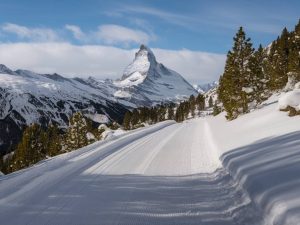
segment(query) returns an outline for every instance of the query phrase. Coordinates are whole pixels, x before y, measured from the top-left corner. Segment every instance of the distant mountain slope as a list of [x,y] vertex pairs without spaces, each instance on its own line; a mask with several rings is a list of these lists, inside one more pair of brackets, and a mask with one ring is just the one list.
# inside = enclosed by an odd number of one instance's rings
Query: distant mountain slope
[[77,78],[72,79],[68,79],[56,74],[37,74],[30,71],[22,70],[13,71],[1,64],[0,69],[0,151],[8,148],[10,144],[15,143],[20,136],[21,129],[26,125],[33,123],[39,123],[46,126],[50,122],[56,123],[62,126],[68,125],[68,119],[70,115],[76,111],[83,111],[92,114],[105,114],[109,119],[121,122],[123,114],[126,112],[126,107],[115,99],[112,94],[111,86],[103,84],[100,89],[99,83],[97,86],[93,85],[96,81],[91,78],[85,80]]
[[197,91],[178,73],[165,67],[163,64],[157,62],[153,52],[147,47],[142,44],[139,50],[136,54],[134,61],[125,69],[121,79],[114,82],[114,84],[120,89],[114,94],[118,98],[123,98],[138,105],[151,105],[165,101],[172,101],[188,97],[191,95],[197,95]]
[[219,82],[217,81],[215,81],[211,83],[201,84],[197,84],[192,86],[199,92],[197,93],[203,93],[201,94],[205,93],[218,86]]

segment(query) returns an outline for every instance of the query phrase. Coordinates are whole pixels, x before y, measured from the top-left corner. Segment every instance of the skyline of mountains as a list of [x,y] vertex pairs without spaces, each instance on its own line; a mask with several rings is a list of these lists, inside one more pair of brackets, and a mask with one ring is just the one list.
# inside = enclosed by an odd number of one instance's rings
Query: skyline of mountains
[[38,123],[45,127],[50,123],[55,123],[62,127],[67,127],[69,118],[75,111],[81,111],[85,114],[90,115],[105,115],[109,121],[116,121],[121,123],[123,116],[127,110],[138,107],[145,106],[149,107],[164,102],[168,102],[179,101],[187,98],[191,95],[197,95],[198,93],[181,75],[174,71],[167,68],[162,64],[158,63],[152,51],[147,47],[142,45],[139,51],[137,52],[133,61],[124,71],[124,73],[120,80],[100,80],[90,77],[86,79],[77,77],[73,78],[66,78],[56,73],[52,74],[40,74],[27,70],[20,69],[13,71],[4,65],[0,64],[0,151],[4,151],[14,144],[17,143],[25,126],[34,123]]

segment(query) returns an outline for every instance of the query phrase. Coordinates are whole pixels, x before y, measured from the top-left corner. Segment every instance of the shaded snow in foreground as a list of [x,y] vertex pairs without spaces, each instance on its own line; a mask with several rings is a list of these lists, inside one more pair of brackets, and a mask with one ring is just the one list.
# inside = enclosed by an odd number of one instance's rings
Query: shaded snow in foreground
[[215,139],[216,145],[219,150],[224,166],[234,178],[249,194],[251,198],[262,211],[265,219],[264,224],[273,224],[298,225],[300,220],[300,117],[288,117],[286,112],[279,112],[277,99],[281,97],[275,95],[266,102],[263,108],[252,112],[230,122],[226,122],[222,115],[207,120]]

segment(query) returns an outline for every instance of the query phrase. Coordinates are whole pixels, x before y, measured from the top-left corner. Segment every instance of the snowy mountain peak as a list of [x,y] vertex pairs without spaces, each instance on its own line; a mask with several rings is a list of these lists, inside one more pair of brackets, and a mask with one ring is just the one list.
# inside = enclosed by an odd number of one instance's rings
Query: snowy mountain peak
[[166,67],[162,64],[157,62],[153,53],[146,45],[141,45],[139,51],[135,54],[135,58],[131,64],[125,69],[122,78],[114,82],[114,85],[120,89],[113,95],[116,97],[129,100],[130,101],[137,105],[150,105],[163,102],[176,100],[185,98],[191,95],[196,95],[197,91],[178,73]]
[[142,57],[147,57],[148,61],[151,63],[156,63],[156,59],[154,54],[151,49],[146,46],[142,44],[140,47],[139,51],[136,53],[135,58]]
[[132,63],[128,65],[126,69],[125,69],[122,77],[121,80],[125,80],[131,77],[130,82],[131,80],[134,84],[138,84],[140,83],[145,79],[150,68],[153,64],[153,66],[157,64],[156,59],[152,51],[146,46],[145,45],[141,45],[139,51],[135,54],[135,58]]

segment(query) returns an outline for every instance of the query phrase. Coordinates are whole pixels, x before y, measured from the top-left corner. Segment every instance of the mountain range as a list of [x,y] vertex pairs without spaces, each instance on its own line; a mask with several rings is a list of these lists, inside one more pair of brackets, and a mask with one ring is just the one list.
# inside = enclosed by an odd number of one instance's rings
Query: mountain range
[[214,81],[214,82],[202,84],[199,84],[193,85],[194,89],[196,89],[198,92],[199,93],[203,94],[218,86],[219,82],[218,81]]
[[26,70],[20,70],[13,71],[4,65],[0,65],[0,152],[5,151],[18,142],[25,126],[34,123],[38,123],[45,127],[50,123],[58,124],[61,127],[66,127],[69,121],[69,117],[76,111],[81,111],[85,114],[90,116],[91,119],[103,117],[107,120],[121,122],[126,111],[130,109],[142,106],[150,106],[164,102],[178,101],[187,98],[191,95],[197,95],[197,90],[190,84],[178,73],[157,62],[153,52],[142,44],[132,63],[125,69],[121,79],[115,80],[99,80],[92,77],[86,78],[67,78],[58,74],[41,74]]

